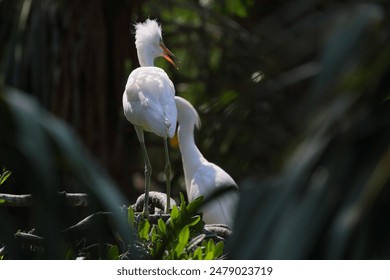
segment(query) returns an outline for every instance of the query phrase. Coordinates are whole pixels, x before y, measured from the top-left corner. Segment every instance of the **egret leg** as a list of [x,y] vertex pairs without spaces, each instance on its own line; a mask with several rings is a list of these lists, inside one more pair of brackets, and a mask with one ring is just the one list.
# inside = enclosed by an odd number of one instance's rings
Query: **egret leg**
[[148,209],[149,203],[149,198],[150,184],[152,171],[152,167],[150,163],[144,139],[144,135],[142,127],[138,126],[134,126],[137,133],[138,138],[140,142],[143,155],[145,164],[145,192],[144,205],[144,209],[143,214],[145,218],[149,218],[149,207]]
[[165,159],[166,161],[165,169],[166,183],[167,191],[166,189],[167,201],[166,206],[165,213],[169,213],[170,211],[170,207],[171,189],[171,166],[169,158],[168,145],[168,141],[166,137],[164,140]]

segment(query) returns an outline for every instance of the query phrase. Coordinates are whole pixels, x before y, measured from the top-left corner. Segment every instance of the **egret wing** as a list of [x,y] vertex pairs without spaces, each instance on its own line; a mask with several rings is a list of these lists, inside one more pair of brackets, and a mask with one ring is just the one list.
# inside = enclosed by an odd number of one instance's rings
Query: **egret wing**
[[139,125],[146,131],[152,132],[161,137],[173,137],[176,128],[177,114],[174,98],[175,92],[173,84],[167,75],[162,69],[155,67],[140,67],[133,71],[130,75],[128,79],[123,97],[123,106],[125,115],[129,122],[135,125]]
[[[202,165],[194,174],[193,178],[190,183],[191,187],[189,197],[190,202],[196,198],[196,197],[203,196],[207,197],[220,188],[231,186],[237,186],[231,176],[218,166],[212,163],[208,163]],[[209,224],[216,223],[220,223],[232,226],[236,208],[238,201],[238,193],[229,192],[222,195],[211,201],[201,209],[205,222]]]

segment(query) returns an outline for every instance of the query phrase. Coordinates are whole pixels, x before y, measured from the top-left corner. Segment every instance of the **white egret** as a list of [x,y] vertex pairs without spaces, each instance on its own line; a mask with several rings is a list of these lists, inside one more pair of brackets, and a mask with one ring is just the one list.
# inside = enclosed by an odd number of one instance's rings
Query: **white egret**
[[[232,186],[237,187],[237,185],[230,175],[225,172],[222,168],[206,160],[195,144],[194,135],[194,127],[199,128],[200,124],[199,115],[193,106],[186,100],[175,95],[175,100],[178,114],[177,118],[179,123],[178,130],[178,137],[184,172],[187,195],[189,202],[200,196],[208,197],[208,196],[221,188],[230,187]],[[208,224],[224,224],[232,227],[237,204],[238,204],[238,192],[228,192],[207,203],[202,209],[204,221]]]
[[[152,132],[164,139],[165,161],[166,159],[165,169],[167,192],[167,197],[170,197],[170,181],[171,169],[168,150],[167,137],[173,138],[176,129],[177,111],[174,100],[175,92],[174,85],[164,70],[154,66],[154,59],[160,56],[162,56],[177,68],[172,59],[176,57],[163,44],[161,32],[161,26],[154,20],[147,19],[144,23],[137,23],[135,26],[136,31],[135,38],[135,43],[140,67],[132,71],[129,75],[123,96],[123,104],[124,114],[127,120],[134,125],[136,133],[140,142],[145,163],[145,201],[143,213],[145,217],[149,216],[148,206],[151,174],[152,170],[145,144],[144,137],[144,131]],[[170,210],[170,199],[167,199],[166,212]]]

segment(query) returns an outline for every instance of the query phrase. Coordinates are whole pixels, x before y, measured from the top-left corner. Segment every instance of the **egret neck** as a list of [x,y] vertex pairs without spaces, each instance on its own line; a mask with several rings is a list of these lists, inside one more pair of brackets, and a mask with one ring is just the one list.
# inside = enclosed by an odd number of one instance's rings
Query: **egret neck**
[[141,67],[154,66],[154,57],[152,54],[152,50],[149,50],[147,46],[144,46],[137,48],[137,54],[139,62],[139,63]]
[[[189,174],[190,172],[194,173],[201,165],[205,160],[205,159],[197,147],[195,143],[194,136],[194,127],[195,123],[187,118],[178,119],[179,123],[178,133],[179,145],[182,156],[182,163],[183,161],[185,180],[187,181],[188,179],[193,177],[193,174]],[[189,182],[186,182],[186,186],[190,186]],[[186,191],[189,192],[189,190]]]

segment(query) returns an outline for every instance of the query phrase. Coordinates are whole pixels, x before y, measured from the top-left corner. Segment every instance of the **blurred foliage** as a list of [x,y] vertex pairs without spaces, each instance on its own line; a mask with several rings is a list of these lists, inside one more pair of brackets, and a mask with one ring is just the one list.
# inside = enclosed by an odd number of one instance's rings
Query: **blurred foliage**
[[[11,258],[27,257],[20,254],[18,244],[14,238],[14,233],[21,229],[18,221],[31,217],[32,223],[39,235],[45,237],[47,251],[43,257],[48,258],[62,258],[65,242],[61,230],[70,226],[80,217],[75,208],[68,207],[58,194],[60,177],[65,177],[80,189],[88,193],[91,200],[89,211],[94,212],[105,208],[113,213],[113,221],[121,235],[127,237],[123,242],[130,243],[131,235],[128,228],[123,225],[126,220],[120,213],[119,207],[125,200],[104,173],[86,154],[84,149],[70,128],[40,107],[36,100],[14,89],[8,89],[0,95],[0,128],[2,132],[0,139],[0,149],[1,161],[12,171],[13,177],[17,178],[18,182],[26,187],[26,192],[31,193],[35,202],[32,211],[25,211],[18,219],[14,218],[15,213],[4,208],[0,209],[0,218],[2,225],[0,229],[0,235],[2,243],[8,244],[8,251]],[[93,238],[101,238],[105,232],[98,226],[98,230],[94,234]]]
[[[11,86],[29,93],[43,106],[70,125],[131,200],[143,191],[143,184],[135,179],[142,177],[143,163],[137,138],[132,127],[123,116],[121,98],[128,74],[138,65],[134,43],[133,23],[152,17],[162,21],[164,42],[181,60],[179,72],[160,59],[155,62],[164,68],[176,86],[177,93],[190,101],[198,109],[203,127],[197,134],[197,144],[206,158],[224,168],[240,183],[241,199],[234,234],[228,245],[232,258],[390,258],[389,172],[390,114],[390,41],[389,2],[384,0],[360,1],[265,0],[217,1],[210,0],[150,1],[114,1],[6,0],[0,2],[0,53],[1,59],[0,86]],[[42,209],[51,209],[56,202],[50,199],[58,189],[86,189],[96,195],[98,203],[111,208],[122,199],[104,200],[109,197],[106,179],[101,179],[102,171],[79,157],[80,149],[73,150],[73,137],[57,131],[58,123],[25,100],[9,89],[5,96],[1,90],[0,163],[11,169],[15,191],[30,191],[42,198]],[[154,172],[155,188],[166,186],[159,172],[164,170],[162,140],[148,133],[146,141]],[[179,150],[171,151],[175,189],[178,195],[183,181]],[[9,216],[2,224],[1,235],[10,236],[18,226],[11,226],[12,220]],[[65,215],[45,210],[57,224]],[[49,234],[56,230],[41,221],[41,228]],[[61,238],[53,232],[53,241]],[[113,246],[109,255],[116,256]]]
[[[324,40],[318,62],[319,69],[302,104],[302,111],[298,113],[305,117],[303,130],[295,148],[281,173],[275,180],[264,182],[249,181],[242,185],[242,202],[239,209],[239,215],[248,219],[237,219],[236,231],[231,244],[233,258],[290,259],[322,258],[329,259],[390,259],[390,215],[388,203],[390,199],[390,144],[389,67],[390,57],[388,19],[384,16],[389,12],[389,5],[360,4],[336,11],[333,20]],[[289,79],[297,73],[291,72]],[[257,204],[248,202],[257,200]]]
[[[0,175],[0,186],[4,184],[7,179],[8,179],[12,172],[8,170],[7,170],[4,166]],[[5,200],[4,199],[0,199],[0,204],[5,202]]]

